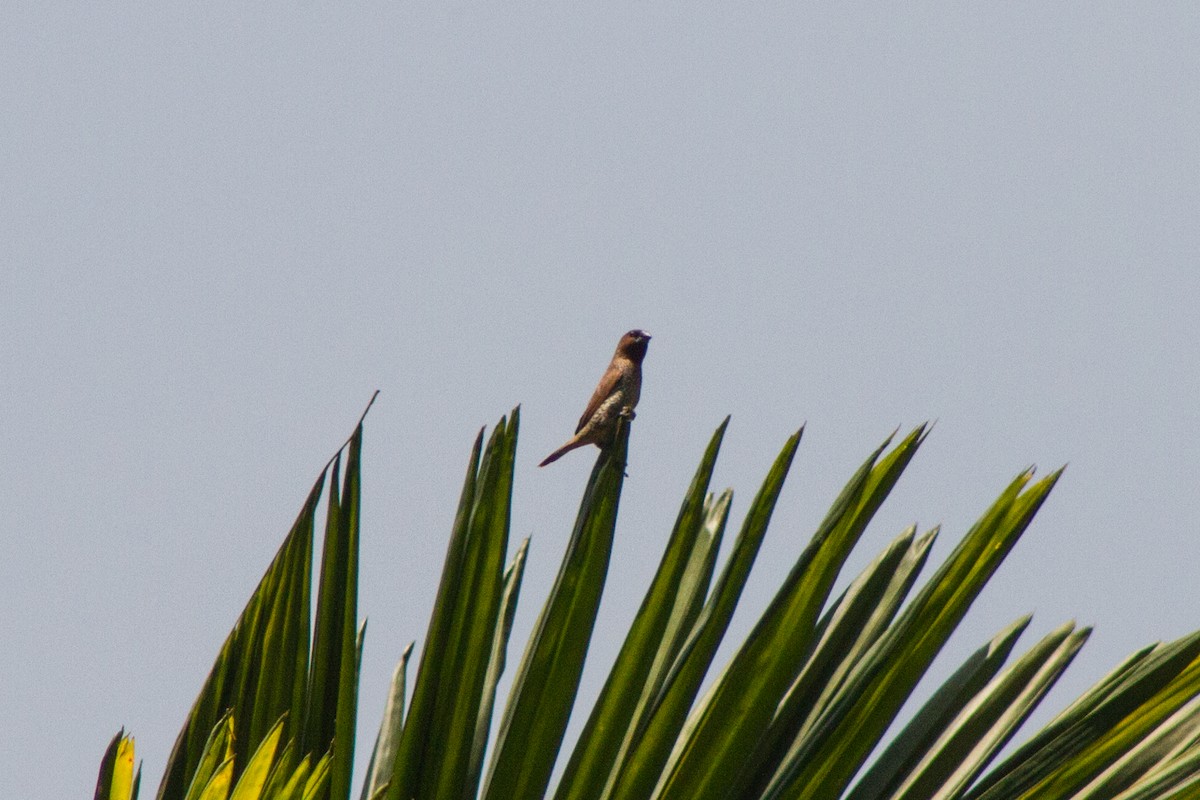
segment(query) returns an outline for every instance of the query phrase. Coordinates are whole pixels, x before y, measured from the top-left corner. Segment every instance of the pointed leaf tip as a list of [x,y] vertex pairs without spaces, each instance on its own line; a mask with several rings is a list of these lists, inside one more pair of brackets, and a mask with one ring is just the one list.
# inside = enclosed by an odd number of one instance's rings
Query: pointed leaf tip
[[929,436],[932,431],[934,423],[926,421],[917,426],[914,432],[917,432],[917,440],[916,444],[919,446],[924,443],[925,439]]

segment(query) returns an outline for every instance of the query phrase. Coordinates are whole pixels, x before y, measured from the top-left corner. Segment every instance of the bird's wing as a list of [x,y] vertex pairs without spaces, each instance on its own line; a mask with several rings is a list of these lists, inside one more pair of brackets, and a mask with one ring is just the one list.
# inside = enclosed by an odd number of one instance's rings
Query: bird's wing
[[620,366],[615,362],[610,364],[600,381],[578,423],[575,433],[579,433],[593,416],[604,402],[616,389],[620,376]]

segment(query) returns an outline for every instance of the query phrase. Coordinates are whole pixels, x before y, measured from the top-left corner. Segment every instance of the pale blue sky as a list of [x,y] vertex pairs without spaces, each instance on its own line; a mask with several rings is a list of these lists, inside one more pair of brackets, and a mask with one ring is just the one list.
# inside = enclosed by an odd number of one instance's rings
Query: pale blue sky
[[946,525],[933,557],[939,561],[1012,475],[1030,463],[1069,471],[934,669],[938,676],[1015,617],[1036,612],[1024,647],[1068,618],[1098,629],[1037,719],[1038,723],[1139,646],[1200,628],[1197,576],[1200,238],[1200,12],[1193,3],[961,5],[609,4],[593,9],[502,4],[7,3],[0,7],[0,412],[4,611],[0,657],[0,773],[11,797],[87,797],[104,744],[122,724],[136,735],[149,792],[221,642],[297,512],[318,469],[345,437],[374,388],[383,391],[366,424],[361,611],[370,618],[361,691],[362,750],[374,735],[390,671],[405,644],[422,638],[469,447],[478,427],[523,404],[512,534],[534,537],[512,648],[515,660],[554,576],[593,451],[576,452],[544,471],[533,466],[570,432],[620,333],[635,325],[653,333],[610,577],[580,702],[593,698],[653,570],[688,480],[713,428],[733,414],[716,483],[734,486],[736,522],[785,437],[807,420],[808,429],[730,638],[745,634],[852,469],[895,427],[937,419],[933,434],[858,549],[851,573],[910,522]]

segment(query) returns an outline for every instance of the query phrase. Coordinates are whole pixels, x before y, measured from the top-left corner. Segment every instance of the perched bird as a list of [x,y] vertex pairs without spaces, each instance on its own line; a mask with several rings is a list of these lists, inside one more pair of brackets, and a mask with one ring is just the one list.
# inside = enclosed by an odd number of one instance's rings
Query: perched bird
[[634,409],[639,400],[642,379],[641,367],[651,337],[643,331],[634,329],[624,334],[619,341],[613,357],[581,417],[574,436],[540,463],[539,467],[549,465],[571,450],[590,444],[604,448],[614,440],[620,419],[632,420],[635,416]]

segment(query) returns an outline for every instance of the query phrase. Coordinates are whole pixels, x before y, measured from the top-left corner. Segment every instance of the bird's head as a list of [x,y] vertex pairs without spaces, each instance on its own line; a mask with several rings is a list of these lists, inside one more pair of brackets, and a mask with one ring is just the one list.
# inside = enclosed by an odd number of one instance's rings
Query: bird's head
[[634,329],[624,334],[618,344],[616,352],[639,364],[645,357],[651,336],[640,329]]

